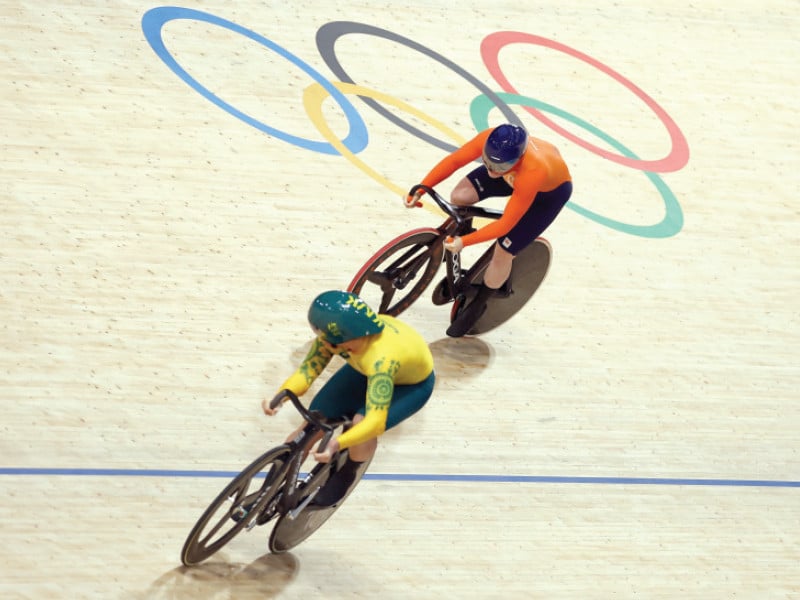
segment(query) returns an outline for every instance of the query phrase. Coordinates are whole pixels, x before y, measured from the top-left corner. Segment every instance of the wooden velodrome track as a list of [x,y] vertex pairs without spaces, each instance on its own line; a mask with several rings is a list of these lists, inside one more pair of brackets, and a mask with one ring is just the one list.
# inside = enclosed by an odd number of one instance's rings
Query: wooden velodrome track
[[[800,598],[800,343],[797,94],[800,19],[797,1],[617,2],[428,2],[366,3],[191,2],[182,10],[145,2],[25,3],[0,1],[3,124],[0,199],[0,400],[2,404],[0,598]],[[547,281],[530,304],[508,324],[479,338],[446,338],[447,308],[420,301],[404,315],[430,340],[437,363],[438,388],[425,410],[384,437],[370,474],[331,522],[288,555],[268,555],[265,530],[241,536],[199,568],[180,568],[179,550],[190,527],[227,479],[296,424],[289,410],[269,420],[258,407],[300,360],[308,344],[305,306],[318,291],[345,286],[364,261],[392,236],[442,220],[433,209],[404,210],[399,199],[446,151],[482,125],[513,117],[560,147],[571,166],[576,189],[572,202],[546,234],[556,253]]]

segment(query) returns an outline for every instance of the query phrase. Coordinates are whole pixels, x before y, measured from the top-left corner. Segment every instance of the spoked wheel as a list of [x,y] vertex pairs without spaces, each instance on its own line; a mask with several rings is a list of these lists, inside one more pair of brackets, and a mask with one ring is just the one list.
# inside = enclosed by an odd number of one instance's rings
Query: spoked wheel
[[370,306],[376,309],[379,313],[397,316],[415,302],[430,283],[441,264],[444,251],[442,243],[435,243],[439,237],[439,231],[431,228],[424,228],[408,232],[394,239],[376,253],[361,269],[350,284],[348,290],[357,294]]
[[[501,287],[498,294],[488,300],[486,310],[468,333],[474,335],[485,333],[505,322],[518,312],[528,301],[538,289],[547,275],[552,257],[552,249],[550,244],[545,238],[538,238],[514,258],[508,284]],[[466,292],[467,301],[474,297],[474,291]]]
[[283,481],[282,468],[291,455],[288,446],[279,446],[257,458],[228,484],[204,512],[189,534],[182,549],[181,559],[184,565],[193,566],[211,556],[226,544],[245,528],[250,529],[266,522],[275,516],[280,491]]
[[[321,527],[338,509],[352,492],[369,466],[369,461],[362,464],[357,473],[354,481],[343,498],[332,506],[318,506],[312,502],[300,510],[287,512],[280,517],[273,529],[269,541],[269,548],[272,553],[280,554],[290,550],[305,540]],[[330,469],[332,465],[326,465],[324,467]],[[323,467],[322,464],[314,469]]]

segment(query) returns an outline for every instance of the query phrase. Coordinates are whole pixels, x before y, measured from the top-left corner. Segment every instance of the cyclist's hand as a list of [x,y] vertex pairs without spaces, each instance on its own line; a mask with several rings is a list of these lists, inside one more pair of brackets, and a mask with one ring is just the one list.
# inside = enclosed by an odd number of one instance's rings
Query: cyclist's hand
[[280,409],[283,403],[283,402],[278,403],[275,408],[271,408],[271,404],[275,397],[282,395],[282,390],[273,398],[268,399],[266,398],[262,400],[262,408],[264,413],[269,416],[274,416]]
[[405,208],[421,207],[423,203],[419,200],[424,193],[424,191],[420,189],[416,193],[407,195],[403,200]]
[[463,249],[464,245],[461,237],[459,236],[454,238],[452,237],[447,237],[443,243],[445,250],[447,250],[454,254],[458,253]]
[[330,462],[334,455],[338,452],[340,447],[339,443],[336,438],[332,438],[328,443],[324,451],[322,452],[315,451],[313,454],[314,459],[322,463],[326,463]]

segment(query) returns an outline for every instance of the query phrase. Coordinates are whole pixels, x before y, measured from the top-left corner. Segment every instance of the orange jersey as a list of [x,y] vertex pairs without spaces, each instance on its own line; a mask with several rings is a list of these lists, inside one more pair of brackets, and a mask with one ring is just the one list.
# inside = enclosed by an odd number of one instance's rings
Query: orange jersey
[[[548,142],[529,136],[528,146],[523,156],[511,170],[503,175],[503,179],[514,189],[506,205],[503,216],[461,239],[466,246],[499,238],[508,233],[527,211],[540,191],[550,191],[567,181],[571,181],[571,175],[557,148]],[[481,157],[484,145],[493,128],[489,128],[483,131],[435,165],[421,183],[430,187],[434,187],[449,177],[457,170]]]

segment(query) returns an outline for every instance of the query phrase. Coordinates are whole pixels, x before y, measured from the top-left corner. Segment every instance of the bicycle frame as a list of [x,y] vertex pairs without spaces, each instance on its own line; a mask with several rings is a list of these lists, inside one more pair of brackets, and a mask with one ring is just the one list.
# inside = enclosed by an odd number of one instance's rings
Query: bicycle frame
[[[410,189],[410,196],[424,190],[448,217],[437,227],[414,229],[398,236],[383,246],[361,267],[346,289],[360,296],[380,313],[396,317],[417,301],[433,280],[442,263],[446,263],[446,276],[434,289],[431,299],[434,305],[442,305],[452,302],[451,322],[462,306],[473,298],[497,249],[493,243],[467,268],[461,252],[453,253],[443,247],[447,237],[464,236],[475,231],[472,221],[476,218],[496,220],[502,217],[503,210],[473,206],[455,206],[446,201],[432,188],[419,184]],[[551,248],[546,239],[539,237],[519,252],[514,258],[511,274],[504,289],[491,297],[483,314],[468,333],[479,334],[488,331],[509,319],[530,299],[547,274],[551,257]],[[516,285],[510,285],[516,273]]]
[[[450,203],[431,187],[419,184],[411,188],[408,195],[413,195],[419,190],[424,190],[449,217],[437,229],[440,234],[442,244],[447,237],[454,237],[466,234],[473,231],[472,222],[473,218],[498,219],[504,214],[502,210],[471,205],[465,206],[457,206]],[[448,292],[452,298],[461,290],[462,282],[469,279],[468,275],[482,271],[491,259],[491,247],[466,271],[462,270],[461,252],[456,253],[446,250],[443,258],[446,268]]]
[[[289,441],[288,445],[292,453],[292,458],[281,472],[281,477],[285,482],[293,484],[288,491],[284,485],[284,492],[279,501],[280,512],[287,515],[293,519],[310,503],[319,488],[319,486],[298,505],[305,489],[314,487],[327,472],[325,468],[313,469],[308,473],[302,485],[295,485],[300,479],[300,471],[310,449],[319,433],[323,435],[318,447],[319,452],[323,452],[338,426],[345,427],[351,422],[347,418],[332,420],[326,419],[320,412],[308,410],[294,393],[288,390],[282,390],[281,394],[272,399],[270,406],[274,408],[287,397],[307,423],[294,439]],[[332,462],[339,458],[338,454],[332,458]]]
[[[311,502],[324,481],[320,481],[327,473],[326,465],[317,465],[306,475],[305,479],[301,479],[301,469],[311,448],[319,434],[324,434],[317,449],[323,451],[336,429],[349,424],[349,419],[329,420],[316,411],[309,411],[291,391],[284,390],[270,402],[273,409],[287,397],[307,423],[296,437],[286,443],[291,458],[270,478],[258,492],[254,501],[241,503],[249,505],[249,510],[240,505],[238,518],[248,523],[244,526],[249,531],[259,523],[258,515],[271,512],[276,508],[279,513],[293,519]],[[265,497],[269,496],[275,484],[283,486],[279,496],[271,495],[269,507],[263,504]],[[305,491],[310,488],[315,490],[303,498]],[[340,459],[338,454],[332,458],[332,463]],[[248,520],[251,513],[257,517]]]

